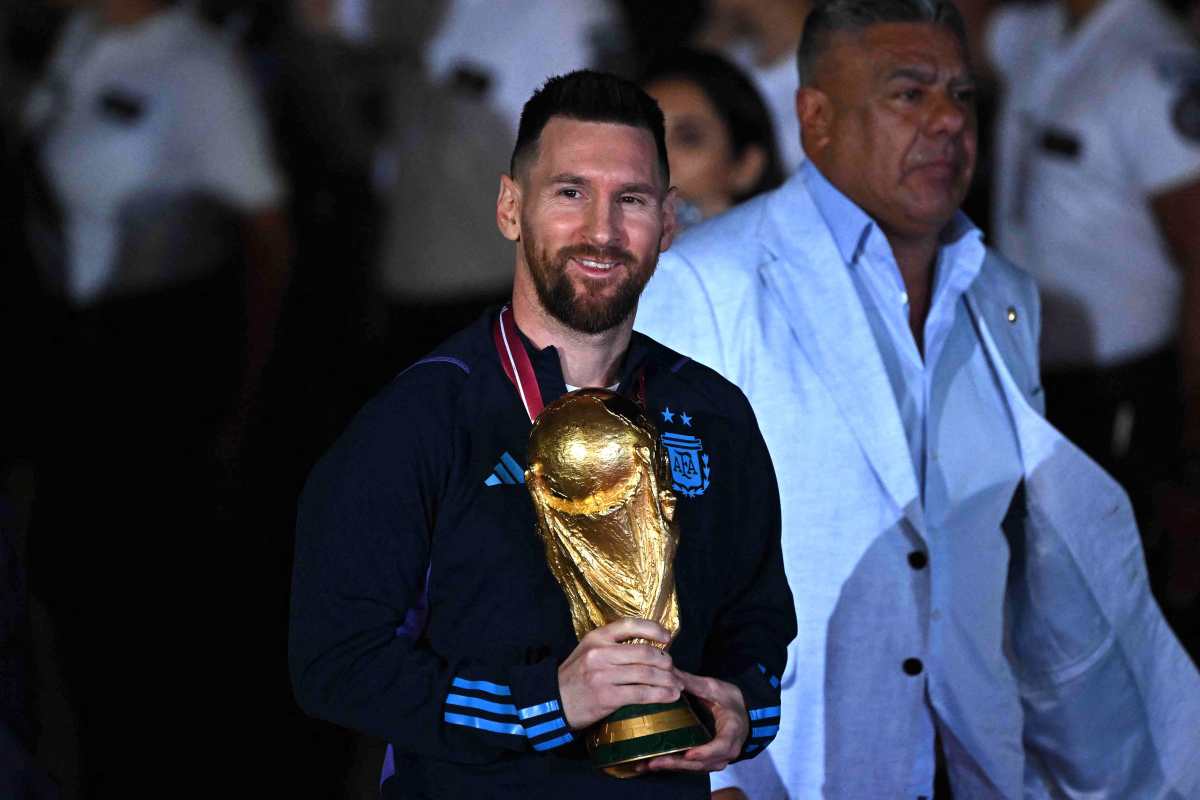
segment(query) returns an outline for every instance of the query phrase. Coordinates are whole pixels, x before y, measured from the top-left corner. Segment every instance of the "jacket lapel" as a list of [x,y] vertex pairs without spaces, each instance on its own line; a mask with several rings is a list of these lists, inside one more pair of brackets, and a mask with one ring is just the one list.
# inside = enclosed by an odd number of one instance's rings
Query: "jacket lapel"
[[[1044,411],[1044,400],[1038,378],[1036,363],[1030,364],[1022,353],[1036,353],[1037,347],[1036,332],[1026,317],[1034,311],[1025,298],[1003,285],[995,277],[1001,272],[998,264],[991,269],[986,261],[979,277],[967,291],[968,304],[977,326],[986,325],[1004,362],[1024,398],[1038,412]],[[993,259],[993,255],[989,253],[986,258]]]
[[772,196],[765,210],[760,239],[773,257],[760,268],[760,276],[773,299],[779,304],[793,337],[824,384],[860,444],[872,468],[900,512],[908,518],[918,533],[924,534],[924,523],[914,468],[893,392],[854,284],[829,231],[798,175]]

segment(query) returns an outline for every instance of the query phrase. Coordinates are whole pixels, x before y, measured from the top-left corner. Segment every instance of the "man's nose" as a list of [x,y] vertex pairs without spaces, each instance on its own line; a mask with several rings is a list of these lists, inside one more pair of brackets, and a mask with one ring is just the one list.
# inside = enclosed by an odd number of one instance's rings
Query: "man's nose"
[[589,210],[589,215],[586,227],[586,235],[589,242],[596,245],[606,246],[619,244],[621,239],[621,209],[617,204],[606,201],[599,201],[592,204]]
[[933,107],[930,113],[928,128],[931,135],[956,135],[962,132],[966,127],[971,114],[971,109],[951,92],[938,92],[933,95]]

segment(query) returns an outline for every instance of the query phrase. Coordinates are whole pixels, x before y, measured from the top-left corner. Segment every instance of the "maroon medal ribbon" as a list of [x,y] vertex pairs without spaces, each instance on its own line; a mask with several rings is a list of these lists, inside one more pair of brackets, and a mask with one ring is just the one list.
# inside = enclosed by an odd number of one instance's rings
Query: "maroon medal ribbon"
[[493,328],[493,337],[503,370],[516,389],[523,405],[532,423],[540,413],[544,405],[531,361],[514,323],[511,305],[506,305],[501,310]]

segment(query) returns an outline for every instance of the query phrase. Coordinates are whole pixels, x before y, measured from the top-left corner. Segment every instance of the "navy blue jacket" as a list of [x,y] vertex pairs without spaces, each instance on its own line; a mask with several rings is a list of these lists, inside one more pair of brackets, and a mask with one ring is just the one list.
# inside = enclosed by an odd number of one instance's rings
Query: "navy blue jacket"
[[[548,793],[580,800],[593,797],[705,798],[708,776],[665,772],[620,782],[590,767],[580,739],[564,724],[556,669],[577,645],[565,597],[548,568],[523,474],[530,422],[514,388],[503,372],[492,340],[494,310],[400,375],[364,409],[313,471],[300,502],[290,630],[290,669],[298,701],[315,716],[387,739],[395,751],[397,774],[385,784],[385,797],[530,797]],[[682,627],[669,652],[680,669],[733,682],[741,688],[753,722],[744,757],[753,756],[772,739],[779,723],[779,681],[795,626],[793,604],[781,560],[779,502],[772,465],[749,404],[738,389],[715,373],[635,332],[621,369],[623,392],[643,374],[646,407],[657,423],[673,462],[681,537],[675,566]],[[546,404],[567,391],[555,348],[537,351],[525,340]]]

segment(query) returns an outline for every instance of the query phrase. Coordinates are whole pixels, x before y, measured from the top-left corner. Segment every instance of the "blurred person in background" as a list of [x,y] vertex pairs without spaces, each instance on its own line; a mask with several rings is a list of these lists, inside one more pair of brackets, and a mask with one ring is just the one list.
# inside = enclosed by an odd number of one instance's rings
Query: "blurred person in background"
[[695,37],[696,46],[722,52],[748,73],[766,101],[774,123],[785,175],[791,175],[804,160],[799,124],[795,110],[795,97],[798,86],[795,57],[810,4],[807,0],[709,0],[705,19]]
[[657,101],[666,119],[670,170],[681,200],[677,205],[677,217],[682,227],[720,213],[741,202],[781,184],[784,177],[769,113],[755,87],[738,68],[718,54],[682,49],[655,61],[640,82],[649,95]]
[[45,301],[42,328],[32,339],[42,342],[37,449],[37,493],[31,532],[31,586],[53,620],[69,695],[79,716],[86,797],[171,793],[183,762],[190,790],[228,783],[243,732],[230,713],[237,696],[236,636],[241,539],[218,512],[269,354],[288,276],[288,236],[281,208],[284,193],[255,93],[230,47],[181,6],[159,0],[99,0],[77,4],[25,109],[30,232]]
[[[375,182],[382,206],[380,241],[370,280],[369,323],[379,356],[373,382],[377,388],[456,330],[473,321],[486,306],[504,299],[511,281],[511,257],[507,243],[490,223],[494,216],[494,182],[507,166],[506,144],[515,135],[492,90],[501,88],[466,66],[438,79],[422,60],[436,44],[431,37],[448,35],[447,26],[466,24],[469,16],[472,25],[510,24],[508,7],[490,3],[481,6],[436,0],[424,0],[403,10],[380,8],[380,32],[396,57],[389,71],[384,107],[384,132],[376,161]],[[542,59],[540,46],[525,35],[510,40],[497,34],[479,38],[479,54],[503,81],[518,81],[521,104],[552,70],[554,48]],[[576,66],[583,65],[581,48],[575,55],[557,54]],[[562,24],[555,10],[538,24]],[[489,41],[513,48],[503,52],[489,52]],[[518,3],[514,15],[519,17],[534,5]],[[563,34],[541,33],[557,41],[573,29],[570,25]]]
[[[4,390],[0,397],[0,797],[27,800],[54,797],[74,798],[78,782],[71,713],[61,702],[61,679],[55,682],[52,645],[39,636],[40,652],[35,652],[34,619],[44,620],[44,610],[29,598],[28,518],[34,487],[31,457],[35,444],[31,422],[37,402],[30,379],[38,356],[38,293],[24,234],[23,215],[21,136],[21,102],[46,55],[62,13],[40,3],[8,4],[0,11],[0,163],[1,185],[0,237],[5,258],[0,275],[0,357]],[[46,767],[52,767],[55,779],[52,784]]]
[[[254,633],[240,649],[239,692],[245,700],[237,715],[240,724],[255,734],[254,770],[262,789],[277,797],[349,798],[346,781],[356,741],[351,732],[309,719],[295,706],[286,672],[286,617],[296,501],[305,475],[375,385],[364,380],[365,309],[374,292],[370,275],[378,245],[382,206],[371,176],[383,129],[383,104],[393,56],[375,23],[377,5],[412,7],[414,2],[374,4],[363,0],[261,0],[255,4],[224,0],[233,9],[224,19],[223,29],[239,36],[259,80],[275,139],[277,157],[288,184],[286,213],[295,242],[287,298],[278,329],[277,342],[261,393],[260,409],[242,454],[233,519],[245,533],[238,554],[246,575],[245,599],[239,612],[242,629]],[[378,765],[370,777],[378,791]],[[238,787],[252,793],[245,780]]]
[[1145,529],[1165,528],[1173,541],[1163,552],[1171,578],[1164,605],[1183,611],[1200,593],[1200,301],[1200,54],[1185,28],[1154,0],[1064,0],[1040,5],[1003,5],[992,14],[986,36],[986,48],[1007,92],[999,115],[994,221],[999,250],[1036,276],[1044,304],[1042,356],[1049,419],[1121,481],[1130,493]]
[[605,66],[611,57],[625,49],[627,37],[619,7],[613,0],[507,0],[501,4],[491,0],[445,0],[445,11],[424,52],[425,65],[435,84],[469,83],[475,86],[489,105],[509,126],[508,138],[515,135],[523,105],[531,93],[549,77],[581,68]]
[[264,14],[250,25],[260,31],[256,56],[264,82],[265,104],[275,132],[279,161],[289,183],[287,217],[293,224],[295,247],[286,307],[265,401],[269,442],[263,442],[263,428],[255,429],[251,458],[282,459],[274,478],[285,469],[301,481],[309,465],[343,426],[349,415],[375,387],[359,388],[367,303],[375,292],[371,273],[378,249],[383,206],[374,176],[376,161],[386,127],[384,106],[394,60],[405,55],[392,52],[374,24],[374,5],[330,0],[296,0]]
[[[66,25],[45,74],[25,105],[24,121],[40,203],[29,216],[42,287],[67,315],[78,320],[83,312],[198,287],[231,261],[230,248],[246,263],[244,288],[239,288],[238,305],[245,308],[244,357],[238,367],[238,393],[222,433],[229,453],[235,451],[271,347],[288,271],[286,229],[280,207],[284,190],[271,156],[265,124],[250,85],[226,46],[185,8],[170,0],[80,0]],[[212,295],[210,286],[191,295]]]

